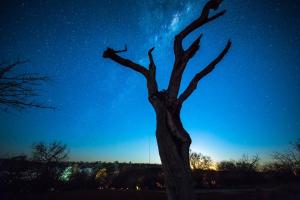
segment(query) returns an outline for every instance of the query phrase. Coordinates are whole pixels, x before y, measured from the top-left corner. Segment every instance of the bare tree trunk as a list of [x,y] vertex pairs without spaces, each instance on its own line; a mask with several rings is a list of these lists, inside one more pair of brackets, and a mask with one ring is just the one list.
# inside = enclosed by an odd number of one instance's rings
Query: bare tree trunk
[[184,91],[180,95],[179,92],[183,73],[189,61],[196,53],[200,47],[200,42],[202,35],[198,36],[187,49],[184,49],[182,44],[184,39],[195,30],[208,23],[217,19],[225,14],[225,10],[210,16],[210,10],[217,10],[223,0],[209,0],[205,5],[199,17],[192,22],[174,37],[174,49],[175,59],[167,90],[158,91],[156,77],[156,66],[152,54],[154,47],[148,51],[149,63],[148,68],[123,57],[118,54],[127,51],[127,46],[122,50],[115,50],[111,48],[107,48],[103,53],[103,58],[108,58],[118,63],[123,66],[131,69],[139,73],[144,76],[147,82],[148,95],[148,99],[154,108],[156,113],[156,123],[157,121],[156,134],[157,142],[160,156],[165,175],[167,194],[169,200],[193,200],[194,196],[189,157],[189,148],[191,143],[191,139],[189,135],[185,130],[182,125],[180,117],[180,111],[182,105],[196,89],[199,81],[215,69],[216,65],[224,58],[231,46],[231,40],[228,41],[222,52],[205,67],[194,76]]
[[189,200],[193,199],[193,190],[190,170],[188,166],[188,155],[190,143],[189,142],[183,143],[172,137],[171,133],[165,119],[166,113],[162,113],[157,116],[157,126],[156,135],[159,153],[164,171],[165,175],[166,188],[168,197],[169,200]]
[[159,101],[151,104],[155,107],[156,115],[156,137],[160,156],[163,168],[165,175],[165,179],[167,194],[169,200],[190,200],[194,199],[193,185],[192,181],[191,172],[189,161],[189,149],[191,142],[190,136],[184,129],[181,122],[180,115],[180,111],[181,105],[173,107],[168,106],[164,101]]

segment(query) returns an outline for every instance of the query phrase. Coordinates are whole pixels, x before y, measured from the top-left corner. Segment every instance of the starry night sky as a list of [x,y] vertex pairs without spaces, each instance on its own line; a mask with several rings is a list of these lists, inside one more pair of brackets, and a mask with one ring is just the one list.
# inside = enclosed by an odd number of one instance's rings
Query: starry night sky
[[[34,0],[23,1],[2,0],[0,4],[0,60],[11,61],[19,58],[31,61],[17,69],[21,72],[36,72],[50,76],[53,79],[42,87],[40,101],[56,107],[56,111],[31,109],[20,112],[14,111],[0,114],[0,156],[10,156],[22,153],[29,154],[32,142],[60,140],[69,146],[71,160],[91,160],[147,162],[149,142],[151,151],[151,162],[160,163],[155,138],[155,114],[147,99],[146,84],[144,78],[139,74],[101,57],[103,50],[108,46],[121,50],[127,43],[129,51],[121,55],[146,66],[148,65],[147,50],[155,46],[154,57],[157,67],[157,77],[160,89],[166,88],[173,63],[173,37],[186,25],[198,16],[205,2],[204,0],[130,0],[126,1],[114,0],[84,1]],[[181,115],[184,126],[193,139],[192,150],[211,156],[214,161],[239,157],[243,154],[257,154],[263,158],[268,159],[273,151],[286,149],[290,143],[300,136],[300,22],[298,14],[300,7],[300,0],[226,0],[219,10],[226,9],[227,13],[222,17],[198,30],[183,42],[186,46],[200,33],[204,33],[199,52],[190,62],[184,75],[181,90],[185,88],[193,75],[212,60],[224,47],[229,37],[234,42],[228,54],[215,70],[200,82],[197,89],[183,106]]]

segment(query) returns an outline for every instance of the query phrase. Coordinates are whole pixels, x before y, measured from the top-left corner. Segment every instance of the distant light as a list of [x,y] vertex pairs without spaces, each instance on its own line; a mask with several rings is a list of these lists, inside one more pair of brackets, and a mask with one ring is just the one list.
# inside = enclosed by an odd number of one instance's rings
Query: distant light
[[62,174],[59,178],[61,181],[68,182],[70,179],[72,175],[73,170],[72,167],[73,166],[70,166],[68,167],[64,170]]
[[100,182],[104,181],[108,175],[107,170],[106,168],[101,168],[103,169],[99,169],[96,174],[95,179],[96,180]]

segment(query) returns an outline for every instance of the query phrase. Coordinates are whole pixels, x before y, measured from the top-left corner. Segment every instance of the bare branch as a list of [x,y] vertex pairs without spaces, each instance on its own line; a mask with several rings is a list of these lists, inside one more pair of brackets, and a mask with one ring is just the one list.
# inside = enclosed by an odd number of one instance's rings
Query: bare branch
[[197,38],[187,50],[184,50],[182,44],[184,39],[191,33],[205,24],[216,19],[221,16],[225,14],[225,11],[222,11],[216,14],[211,17],[209,15],[211,9],[217,10],[222,1],[223,0],[211,0],[206,3],[199,17],[191,23],[178,34],[175,36],[174,43],[174,48],[175,60],[173,68],[168,87],[168,91],[169,101],[173,101],[177,99],[177,97],[180,87],[182,76],[186,66],[188,62],[195,54],[198,50],[200,41],[202,34]]
[[140,73],[146,77],[147,79],[148,74],[148,70],[144,67],[136,63],[132,62],[133,61],[120,57],[122,56],[117,55],[117,53],[128,51],[127,50],[127,48],[123,49],[125,50],[121,50],[117,51],[111,48],[107,48],[104,52],[103,54],[103,58],[109,58],[114,61],[124,66],[132,69]]
[[174,45],[174,50],[176,51],[183,52],[182,43],[183,39],[188,35],[195,30],[199,28],[205,24],[216,19],[221,16],[225,14],[226,11],[225,10],[220,12],[209,18],[209,13],[211,9],[216,10],[217,10],[219,6],[222,2],[222,0],[209,0],[211,1],[207,2],[202,11],[200,16],[195,20],[191,23],[177,35],[175,36]]
[[115,50],[114,53],[118,53],[127,52],[128,48],[127,50],[127,46],[126,44],[124,50]]
[[192,93],[196,88],[199,81],[213,70],[218,63],[222,60],[230,48],[231,46],[231,42],[230,39],[227,43],[227,44],[221,53],[207,66],[201,71],[195,75],[191,82],[190,82],[188,86],[178,99],[179,103],[181,103],[187,99]]
[[15,67],[18,65],[24,64],[25,63],[29,61],[27,60],[23,60],[25,61],[17,61],[13,63],[6,66],[0,68],[0,77],[1,79],[4,75],[5,74],[10,71]]
[[40,108],[49,109],[53,109],[54,111],[55,107],[43,105],[39,103],[31,102],[25,102],[21,100],[13,100],[1,99],[0,97],[0,104],[6,105],[8,106],[12,106],[16,108],[24,109],[30,107]]
[[148,89],[149,97],[154,95],[158,93],[158,88],[156,80],[156,66],[153,59],[152,53],[154,49],[154,47],[148,51],[149,63],[149,76],[147,80],[147,85]]
[[49,77],[45,76],[41,76],[38,74],[22,74],[11,76],[8,75],[12,72],[16,66],[28,62],[27,61],[17,61],[11,64],[9,64],[0,68],[0,106],[1,110],[6,110],[11,107],[11,108],[24,109],[30,107],[41,108],[54,109],[54,107],[31,101],[31,97],[35,97],[38,96],[37,87],[41,85],[45,81],[49,80]]
[[116,51],[111,48],[108,48],[104,51],[103,56],[105,58],[109,58],[114,61],[122,65],[140,73],[146,78],[147,82],[148,94],[149,98],[151,98],[156,95],[158,94],[158,88],[156,80],[156,67],[152,54],[154,47],[152,48],[148,51],[149,63],[149,69],[147,69],[143,66],[133,62],[130,60],[120,57],[117,53],[123,52],[127,51],[127,46],[125,46],[125,49]]
[[35,74],[29,74],[31,75],[25,74],[20,75],[11,77],[4,77],[0,78],[1,80],[5,80],[20,81],[47,81],[51,79],[47,76],[42,76]]
[[149,69],[153,74],[154,72],[154,77],[156,72],[156,68],[153,58],[152,53],[155,48],[153,46],[148,52],[148,57],[150,62],[149,65]]
[[200,47],[200,41],[203,35],[202,33],[200,36],[196,38],[196,39],[185,52],[185,60],[187,61],[193,57]]

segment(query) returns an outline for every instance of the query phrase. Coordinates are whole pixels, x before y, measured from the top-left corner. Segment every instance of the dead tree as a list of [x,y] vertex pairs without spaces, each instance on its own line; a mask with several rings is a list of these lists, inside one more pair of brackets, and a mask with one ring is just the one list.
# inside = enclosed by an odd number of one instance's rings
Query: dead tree
[[33,101],[32,98],[38,96],[37,87],[41,85],[41,84],[46,81],[50,78],[46,76],[42,76],[38,74],[30,73],[16,74],[14,71],[16,67],[23,64],[28,61],[17,61],[10,64],[0,64],[0,109],[6,111],[10,108],[19,109],[23,109],[31,107],[40,108],[48,108],[53,109],[53,107],[49,106]]
[[205,5],[199,17],[183,29],[180,33],[175,36],[174,43],[174,49],[175,59],[167,90],[158,91],[156,79],[156,66],[152,54],[154,47],[148,51],[149,63],[149,67],[147,68],[130,60],[121,57],[118,53],[126,51],[128,49],[117,51],[108,47],[104,52],[102,57],[108,58],[143,75],[146,78],[148,91],[148,100],[152,105],[156,113],[156,136],[161,160],[165,175],[167,193],[169,200],[190,200],[194,198],[189,157],[189,149],[191,142],[191,138],[181,123],[180,112],[182,105],[185,101],[195,90],[199,81],[213,70],[217,64],[221,61],[231,47],[230,39],[221,53],[211,62],[198,73],[193,78],[185,90],[179,95],[179,90],[183,73],[189,60],[193,57],[199,48],[202,34],[194,40],[190,46],[186,49],[183,48],[183,40],[191,33],[205,24],[214,20],[225,14],[225,10],[209,17],[210,10],[217,10],[222,0],[209,0]]

